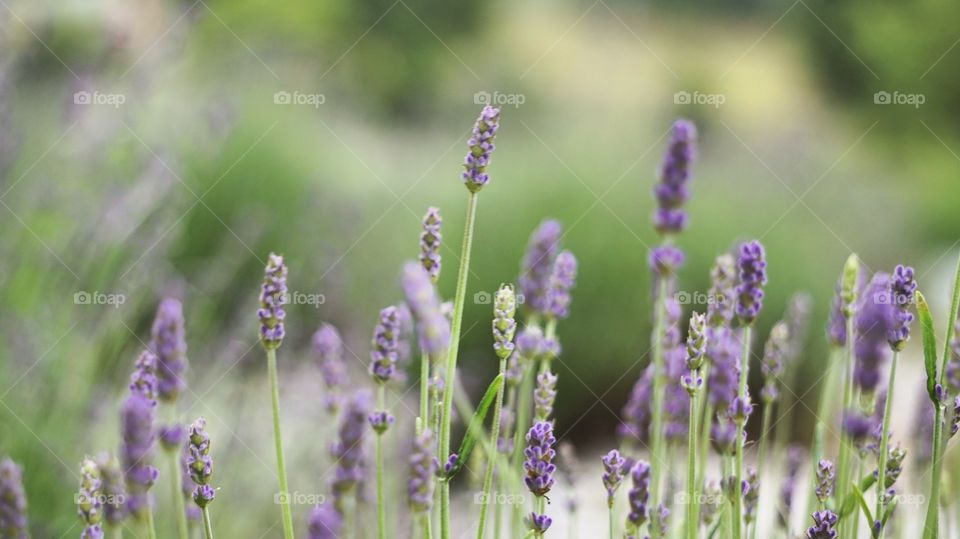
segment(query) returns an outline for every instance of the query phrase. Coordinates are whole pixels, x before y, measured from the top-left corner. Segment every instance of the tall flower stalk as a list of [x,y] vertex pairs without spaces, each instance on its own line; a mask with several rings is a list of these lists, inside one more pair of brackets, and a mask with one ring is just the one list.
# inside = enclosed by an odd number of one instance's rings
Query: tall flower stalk
[[[451,339],[446,364],[440,437],[439,456],[442,461],[447,459],[450,453],[453,395],[463,311],[466,295],[478,197],[479,191],[490,181],[486,171],[494,148],[494,139],[499,126],[500,110],[488,105],[481,112],[474,126],[472,135],[468,143],[469,150],[465,158],[463,180],[469,192],[463,241],[458,272],[451,329]],[[443,479],[440,484],[441,539],[450,539],[450,488],[448,479]]]
[[281,256],[271,252],[265,270],[265,275],[260,296],[260,308],[257,313],[260,322],[259,331],[260,340],[266,352],[267,357],[273,420],[273,430],[278,472],[282,518],[285,539],[293,539],[294,535],[282,441],[276,351],[281,346],[285,333],[284,327],[285,311],[283,306],[287,301],[287,269]]
[[696,539],[698,530],[699,518],[697,507],[699,502],[698,479],[696,464],[698,453],[697,445],[699,433],[697,423],[699,413],[698,400],[703,384],[702,370],[704,363],[706,343],[705,315],[695,312],[691,317],[688,332],[686,365],[689,372],[682,378],[681,383],[688,393],[690,400],[688,428],[688,453],[686,487],[688,506],[685,523],[686,537],[690,539]]
[[602,477],[602,481],[606,491],[606,498],[608,510],[608,522],[609,538],[614,539],[616,530],[615,523],[615,508],[616,494],[622,482],[623,478],[629,471],[627,468],[627,461],[623,458],[618,450],[614,449],[601,458],[604,469]]
[[752,409],[747,384],[749,372],[750,340],[752,325],[760,313],[764,295],[763,286],[767,283],[765,252],[763,246],[757,241],[749,241],[740,246],[738,259],[739,279],[737,290],[736,314],[743,328],[739,386],[738,395],[733,416],[738,429],[734,446],[735,456],[733,499],[733,525],[734,537],[744,537],[743,522],[743,494],[740,488],[744,480],[743,455],[745,440],[745,426]]
[[[494,340],[494,350],[499,360],[498,376],[505,376],[507,358],[513,353],[515,347],[513,341],[516,329],[515,315],[516,311],[516,298],[513,286],[504,284],[499,289],[494,300],[494,317],[492,323],[492,329]],[[503,404],[504,387],[501,383],[497,392],[491,433],[486,454],[488,455],[482,493],[477,538],[483,539],[484,535],[488,507],[491,502],[490,494],[499,453],[498,446],[501,418],[501,411]]]
[[209,484],[212,474],[213,460],[210,454],[210,439],[205,430],[206,423],[202,416],[192,424],[189,430],[186,463],[192,481],[196,485],[192,492],[193,501],[201,510],[205,539],[214,539],[208,506],[215,498],[216,490]]
[[[840,298],[844,324],[843,339],[846,350],[845,364],[843,373],[842,414],[847,414],[853,403],[856,361],[855,347],[858,339],[855,329],[855,319],[857,315],[861,292],[859,283],[860,275],[860,269],[859,260],[856,254],[851,254],[845,263],[841,280]],[[837,499],[845,500],[848,488],[849,466],[850,456],[852,449],[852,440],[847,434],[846,429],[842,429],[837,467],[838,485],[836,489]],[[839,333],[836,329],[831,328],[831,337],[838,341]]]
[[373,430],[376,434],[376,485],[377,507],[377,534],[380,539],[386,539],[386,514],[384,488],[383,436],[395,419],[386,408],[385,397],[386,384],[395,376],[398,353],[398,338],[400,330],[400,320],[399,309],[393,305],[380,310],[379,321],[373,333],[370,373],[376,384],[376,410],[370,414],[368,419]]

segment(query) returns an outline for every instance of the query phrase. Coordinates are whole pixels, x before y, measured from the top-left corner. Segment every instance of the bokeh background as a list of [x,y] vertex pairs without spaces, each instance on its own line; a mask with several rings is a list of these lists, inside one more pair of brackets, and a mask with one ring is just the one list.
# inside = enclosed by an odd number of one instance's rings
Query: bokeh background
[[[916,0],[862,4],[848,0],[597,1],[290,0],[279,4],[241,0],[0,0],[0,387],[0,450],[24,464],[35,538],[79,533],[72,504],[79,458],[117,445],[117,406],[159,298],[170,294],[185,301],[191,362],[190,388],[180,404],[184,420],[204,414],[217,443],[219,495],[214,524],[229,537],[279,537],[278,511],[272,503],[273,465],[264,359],[256,340],[255,302],[267,253],[283,252],[290,266],[290,287],[323,303],[291,306],[281,362],[285,435],[295,492],[325,492],[331,425],[323,410],[308,338],[323,320],[337,324],[346,337],[356,379],[361,379],[378,308],[401,299],[397,284],[401,262],[416,256],[419,221],[427,206],[439,206],[445,216],[443,295],[452,297],[466,197],[459,175],[469,130],[484,98],[503,100],[503,115],[489,185],[481,195],[469,295],[515,280],[528,233],[546,216],[565,223],[564,245],[578,255],[581,269],[570,318],[562,323],[558,426],[585,451],[612,444],[617,415],[646,358],[650,329],[648,249],[657,239],[650,225],[653,183],[671,122],[682,115],[698,122],[701,144],[690,207],[693,222],[679,242],[688,253],[681,288],[705,291],[712,259],[745,238],[760,238],[768,247],[771,281],[759,332],[763,336],[796,290],[810,291],[815,303],[811,337],[793,388],[803,405],[794,407],[792,438],[806,439],[827,356],[821,333],[836,277],[848,253],[857,252],[871,269],[888,269],[900,261],[913,264],[941,322],[960,231],[960,151],[959,4]],[[495,369],[489,332],[490,305],[472,300],[466,307],[461,361],[465,382],[476,399]],[[294,507],[300,524],[310,506]]]

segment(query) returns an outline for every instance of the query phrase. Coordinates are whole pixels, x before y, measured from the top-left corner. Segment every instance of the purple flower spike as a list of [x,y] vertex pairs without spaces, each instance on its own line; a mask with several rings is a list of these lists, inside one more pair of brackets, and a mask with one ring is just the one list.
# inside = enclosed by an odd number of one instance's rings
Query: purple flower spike
[[122,461],[128,493],[127,506],[130,513],[138,518],[143,518],[150,506],[149,490],[157,479],[159,473],[152,465],[155,445],[154,418],[155,402],[140,393],[132,392],[121,409],[122,451]]
[[778,322],[771,330],[765,349],[760,368],[764,378],[764,385],[761,391],[761,399],[768,404],[777,401],[779,397],[779,385],[784,372],[784,362],[789,351],[790,337],[788,326],[783,322]]
[[340,539],[343,526],[343,518],[331,504],[322,504],[315,507],[310,514],[308,524],[308,539]]
[[735,294],[737,275],[736,262],[733,256],[729,254],[724,254],[717,257],[711,270],[711,286],[708,300],[706,316],[708,326],[714,328],[729,327],[733,319],[734,314]]
[[738,265],[739,271],[739,284],[737,288],[737,296],[736,313],[741,322],[745,325],[750,325],[757,317],[762,307],[762,300],[764,296],[763,286],[767,283],[765,252],[762,244],[755,240],[741,244],[739,251]]
[[552,524],[552,519],[545,514],[539,514],[531,512],[528,518],[529,525],[535,537],[542,537]]
[[390,413],[386,411],[375,411],[368,415],[368,421],[376,434],[382,434],[388,430],[389,426],[395,422],[395,417]]
[[135,369],[131,376],[129,388],[131,392],[138,393],[150,400],[155,401],[158,395],[157,389],[158,385],[157,374],[157,356],[152,352],[148,350],[144,350],[137,359],[135,365]]
[[743,487],[743,502],[744,520],[748,525],[754,521],[756,517],[756,513],[759,497],[759,479],[756,468],[752,466],[748,466],[746,472],[746,476]]
[[504,360],[511,356],[515,348],[514,341],[516,329],[515,315],[516,309],[516,299],[513,285],[503,284],[499,289],[494,300],[494,318],[492,322],[492,330],[494,341],[494,351],[500,359]]
[[0,536],[12,539],[27,539],[29,536],[27,528],[27,503],[22,480],[22,470],[10,458],[4,457],[0,462]]
[[526,474],[524,478],[525,483],[530,492],[539,497],[544,496],[550,491],[554,484],[554,474],[557,467],[552,463],[556,453],[553,447],[556,442],[553,432],[553,426],[551,422],[539,421],[532,426],[526,436],[527,446],[524,450],[525,459],[524,466]]
[[104,520],[108,523],[115,526],[120,524],[126,516],[126,507],[122,502],[126,497],[126,491],[123,474],[118,461],[114,456],[108,453],[101,453],[97,458],[97,465],[99,469],[102,485],[101,490],[104,496],[105,503],[103,507]]
[[160,399],[166,402],[174,402],[186,386],[184,376],[188,365],[183,310],[180,301],[170,298],[165,298],[159,305],[153,324],[151,332],[151,348],[157,356],[158,360],[157,364],[158,392]]
[[269,350],[279,348],[285,335],[284,328],[285,311],[282,306],[287,303],[288,298],[286,282],[287,278],[287,270],[282,256],[272,253],[268,257],[263,285],[261,289],[260,300],[261,307],[258,311],[258,316],[260,323],[260,340],[264,347]]
[[816,470],[816,497],[820,503],[825,504],[832,495],[834,486],[835,472],[834,465],[830,460],[823,459],[819,461]]
[[551,274],[547,301],[548,305],[548,315],[558,319],[565,319],[569,314],[569,308],[571,301],[570,291],[575,284],[577,269],[577,260],[571,252],[564,250],[558,254]]
[[433,478],[437,471],[437,462],[433,455],[434,437],[430,430],[425,429],[415,441],[414,451],[410,459],[411,469],[410,478],[408,482],[408,492],[410,507],[416,513],[421,513],[430,509],[433,501],[434,482]]
[[379,322],[375,328],[372,341],[371,362],[369,369],[371,375],[377,383],[386,383],[395,375],[398,356],[399,316],[399,312],[396,306],[388,306],[380,311]]
[[649,509],[648,505],[650,493],[651,469],[650,465],[646,461],[638,460],[633,466],[630,472],[633,484],[632,488],[628,491],[629,511],[627,518],[628,526],[630,526],[635,530],[644,524],[649,518]]
[[331,457],[337,466],[333,476],[331,487],[333,492],[334,503],[341,515],[345,509],[345,500],[356,491],[357,485],[364,479],[365,455],[363,443],[367,428],[367,419],[372,406],[372,397],[368,391],[357,391],[347,402],[342,418],[338,434],[338,440],[331,448]]
[[472,135],[468,142],[469,150],[465,158],[463,178],[466,186],[473,193],[479,192],[488,182],[489,177],[485,170],[489,164],[492,153],[495,149],[494,140],[499,125],[500,115],[500,109],[486,105],[481,112],[474,126]]
[[197,486],[193,494],[194,501],[202,509],[215,497],[215,490],[208,485],[212,474],[213,459],[210,455],[210,439],[205,430],[205,420],[201,417],[192,424],[189,430],[189,443],[187,447],[188,453],[186,457],[186,464],[192,480]]
[[709,401],[720,414],[726,414],[737,396],[739,387],[739,359],[741,351],[741,341],[737,331],[725,326],[710,328],[707,340],[707,356],[712,365],[709,375],[708,391],[707,392]]
[[101,521],[103,500],[102,489],[102,483],[98,466],[90,457],[86,457],[80,464],[80,485],[76,500],[78,512],[87,529],[96,526]]
[[175,423],[174,424],[162,426],[158,428],[158,437],[161,445],[165,450],[172,451],[176,451],[182,448],[185,438],[186,432],[184,428],[181,424]]
[[559,248],[559,243],[562,233],[562,227],[557,220],[544,220],[531,236],[522,262],[520,275],[517,282],[526,306],[536,313],[546,313],[549,307],[548,297],[550,284],[550,279]]
[[342,356],[342,340],[336,328],[330,324],[323,324],[313,336],[312,341],[313,348],[319,363],[320,372],[327,393],[324,398],[328,412],[334,412],[339,409],[341,397],[341,391],[348,383],[347,371]]
[[420,346],[423,352],[432,355],[440,354],[448,348],[450,343],[450,321],[443,313],[435,287],[425,269],[415,262],[408,262],[404,267],[401,282],[409,308],[413,313],[416,319]]
[[654,228],[663,235],[681,232],[686,226],[688,218],[683,206],[689,198],[690,167],[695,158],[697,133],[694,123],[681,119],[673,124],[671,140],[660,170],[660,182],[654,187],[654,194],[659,206],[653,216]]
[[844,300],[842,294],[842,278],[838,281],[835,288],[835,293],[831,307],[829,319],[827,326],[827,337],[831,344],[836,347],[842,347],[846,345],[847,335],[847,319],[844,306]]
[[655,276],[667,278],[675,274],[685,263],[685,255],[683,250],[677,247],[670,245],[661,245],[650,250],[648,257],[648,263],[651,270]]
[[552,414],[557,392],[556,391],[557,376],[549,371],[543,371],[536,376],[536,387],[534,393],[535,417],[537,421],[547,421]]
[[888,332],[887,339],[892,349],[896,351],[902,350],[910,336],[910,326],[914,319],[913,314],[909,311],[909,307],[914,301],[917,284],[914,278],[914,268],[907,266],[897,265],[892,276],[890,297],[893,308],[893,323]]
[[622,420],[618,426],[617,432],[621,439],[638,441],[645,444],[649,438],[649,429],[651,417],[652,385],[653,367],[651,363],[639,376],[632,389],[628,400],[621,413]]
[[838,520],[838,516],[833,512],[828,510],[813,512],[814,526],[807,529],[807,539],[837,539],[838,533],[834,528]]
[[894,323],[894,308],[891,302],[891,280],[888,274],[877,272],[867,285],[857,308],[854,321],[856,336],[854,347],[855,363],[853,380],[855,384],[866,394],[873,393],[880,381],[882,368],[891,356],[887,338]]
[[435,207],[429,207],[423,219],[421,235],[420,236],[420,250],[419,261],[430,277],[431,281],[435,284],[438,282],[441,268],[441,260],[440,249],[442,237],[441,230],[442,220],[439,209]]
[[686,346],[686,368],[691,371],[691,377],[695,379],[699,377],[699,372],[703,365],[706,350],[705,315],[694,312],[691,317],[688,330],[688,336]]
[[538,359],[541,355],[545,353],[545,340],[541,329],[537,326],[527,326],[520,331],[516,338],[516,351],[520,360],[527,361],[532,361]]
[[607,499],[608,507],[613,507],[615,500],[615,495],[621,484],[623,478],[627,471],[625,468],[626,461],[621,455],[618,450],[614,449],[605,455],[602,459],[604,470],[602,480],[607,492]]

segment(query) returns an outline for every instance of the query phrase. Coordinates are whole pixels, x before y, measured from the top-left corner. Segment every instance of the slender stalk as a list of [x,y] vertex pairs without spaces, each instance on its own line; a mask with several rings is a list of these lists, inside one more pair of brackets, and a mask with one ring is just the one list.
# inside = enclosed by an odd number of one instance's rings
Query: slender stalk
[[420,409],[419,411],[421,420],[417,425],[417,436],[421,434],[426,425],[429,425],[429,389],[430,367],[430,360],[429,355],[424,353],[421,357],[420,388]]
[[[655,305],[655,324],[653,336],[653,359],[654,368],[652,384],[652,391],[653,399],[651,432],[653,433],[650,450],[653,462],[651,487],[652,493],[651,500],[654,505],[660,501],[661,469],[664,465],[663,458],[663,409],[665,394],[665,372],[663,353],[663,337],[664,325],[663,320],[665,316],[664,279],[661,277],[656,288]],[[658,537],[659,530],[653,530],[654,537]]]
[[[854,316],[852,312],[846,319],[847,355],[844,375],[843,398],[841,417],[849,410],[853,402],[853,372],[855,364],[854,345],[856,338],[853,321]],[[835,493],[836,498],[842,505],[848,492],[850,473],[850,452],[852,448],[852,442],[841,426],[841,435]],[[846,530],[848,518],[840,525]]]
[[609,539],[615,539],[615,513],[614,509],[613,504],[608,504],[608,519]]
[[[732,514],[734,533],[733,537],[743,538],[742,508],[742,493],[740,489],[743,477],[743,457],[745,425],[746,421],[737,421],[737,436],[735,444],[735,478],[733,498],[733,514]],[[739,398],[745,398],[747,391],[747,385],[750,348],[751,326],[747,325],[743,329],[743,335],[742,352],[740,365]]]
[[[859,528],[862,511],[855,511],[852,514],[852,520],[851,524],[852,528],[852,533],[847,537],[855,538],[859,538]],[[862,471],[862,459],[858,458],[855,475],[854,476],[858,482]],[[869,526],[872,523],[868,523]]]
[[691,539],[696,539],[698,530],[698,510],[697,475],[696,466],[698,430],[697,424],[699,412],[697,393],[691,393],[690,402],[688,433],[687,491],[688,497],[688,509],[686,517],[686,538]]
[[[835,402],[834,397],[836,385],[839,379],[833,366],[842,360],[843,349],[835,346],[830,353],[829,368],[824,389],[820,392],[817,410],[815,419],[816,423],[811,454],[811,470],[815,470],[820,460],[824,458],[824,449],[827,425],[826,417],[833,417]],[[815,474],[811,473],[806,504],[804,514],[809,514],[816,498],[814,494],[817,480]],[[824,509],[819,506],[819,510]]]
[[421,518],[421,526],[423,534],[423,539],[431,539],[431,520],[428,512],[424,512]]
[[176,518],[178,531],[180,539],[189,539],[189,530],[186,515],[182,482],[182,473],[180,467],[180,458],[179,451],[175,450],[167,451],[171,467],[174,503],[174,509],[177,514]]
[[[923,539],[937,539],[939,535],[939,514],[940,484],[942,475],[943,459],[946,442],[943,438],[944,402],[935,403],[935,420],[933,440],[933,474],[931,478],[931,488],[924,525]],[[942,388],[945,379],[946,368],[950,353],[950,346],[954,331],[960,304],[960,257],[958,259],[952,294],[951,307],[948,316],[948,322],[938,381]]]
[[[377,508],[377,535],[379,539],[386,539],[386,517],[384,487],[384,473],[383,436],[384,432],[378,432],[376,436],[376,444],[375,448],[376,456],[376,486]],[[379,383],[377,389],[377,410],[385,410],[385,383]]]
[[[501,383],[497,393],[490,439],[487,445],[488,449],[487,467],[483,487],[483,495],[481,499],[482,503],[480,513],[477,537],[479,539],[483,539],[484,535],[487,511],[488,506],[490,502],[490,494],[495,470],[498,458],[497,442],[499,435],[502,403],[504,390]],[[500,359],[498,375],[502,376],[506,367],[506,359]],[[498,505],[500,503],[493,501]]]
[[269,381],[271,389],[274,441],[277,459],[279,486],[281,493],[281,505],[284,534],[285,539],[290,539],[294,537],[287,479],[283,452],[279,408],[279,393],[277,369],[276,350],[268,347],[267,353]]
[[146,528],[148,539],[155,539],[157,538],[154,521],[153,512],[153,508],[148,506],[146,512]]
[[[724,525],[724,532],[723,537],[730,539],[734,537],[733,524],[733,502],[724,505],[722,518]],[[723,491],[726,495],[730,495],[733,489],[727,483],[732,474],[732,460],[729,454],[722,454],[723,482]]]
[[202,519],[204,527],[205,539],[214,539],[214,536],[208,508],[204,507],[201,511],[202,511]]
[[[446,369],[446,381],[444,389],[443,410],[440,438],[441,463],[445,462],[450,452],[450,444],[454,382],[464,306],[466,293],[478,195],[471,191],[468,198],[466,221],[455,295],[453,317],[451,327],[451,337]],[[449,480],[440,481],[441,497],[441,539],[450,539],[450,503]]]
[[[772,418],[774,406],[773,400],[765,403],[762,415],[761,433],[758,452],[757,471],[757,477],[759,478],[758,491],[763,484],[762,477],[762,471],[766,456],[768,432]],[[756,516],[752,522],[749,532],[751,538],[757,538],[757,529],[761,514],[758,509]],[[758,497],[757,504],[761,503],[762,499]]]
[[[884,409],[879,455],[878,475],[875,517],[879,523],[882,519],[883,509],[885,505],[884,499],[886,488],[885,484],[886,480],[886,470],[888,454],[889,434],[888,432],[890,425],[893,399],[897,364],[898,362],[899,352],[895,351],[893,357],[890,368],[886,398]],[[884,533],[882,526],[875,536],[881,539]]]
[[[502,504],[496,504],[494,508],[494,539],[500,539],[501,535],[502,519]],[[507,391],[506,402],[505,406],[507,410],[514,411],[516,398],[517,394],[517,390],[515,386],[511,386]],[[505,475],[501,468],[501,472],[497,474],[498,488],[498,492],[506,492],[506,486]],[[507,460],[507,456],[501,455],[504,460]],[[514,428],[516,421],[516,416],[514,416]],[[509,462],[506,462],[507,466],[509,466]]]

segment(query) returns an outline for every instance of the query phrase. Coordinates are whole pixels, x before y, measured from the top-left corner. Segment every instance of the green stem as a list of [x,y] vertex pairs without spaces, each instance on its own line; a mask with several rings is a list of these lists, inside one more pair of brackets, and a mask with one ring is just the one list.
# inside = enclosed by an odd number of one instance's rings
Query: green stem
[[[855,364],[854,353],[854,345],[856,338],[853,325],[854,312],[851,312],[846,321],[847,344],[846,348],[847,354],[844,375],[843,398],[841,413],[841,418],[847,414],[853,403],[853,372]],[[841,505],[845,499],[849,489],[850,468],[850,454],[852,447],[852,441],[841,427],[841,436],[837,472],[837,478],[835,492],[835,498]],[[845,521],[841,526],[846,530],[847,526]]]
[[[735,477],[733,499],[733,514],[732,514],[734,533],[733,537],[743,538],[742,505],[742,493],[740,487],[743,477],[743,458],[745,421],[737,420],[737,436],[735,444]],[[746,399],[750,348],[751,326],[747,325],[743,328],[742,343],[742,351],[740,365],[740,376],[738,398]]]
[[[840,380],[832,366],[842,361],[843,348],[835,347],[831,350],[829,368],[824,389],[820,392],[816,416],[816,422],[811,455],[811,470],[816,470],[820,460],[824,458],[824,449],[826,434],[827,422],[824,418],[834,416],[834,398],[836,382]],[[806,505],[803,514],[810,514],[815,498],[815,489],[817,481],[816,474],[811,472]]]
[[214,539],[214,536],[208,508],[206,507],[201,509],[202,513],[202,519],[204,527],[205,539]]
[[155,539],[157,538],[154,521],[153,513],[153,509],[149,505],[146,509],[146,523],[147,533],[148,539]]
[[[890,367],[885,405],[884,410],[879,454],[878,477],[876,495],[876,508],[874,515],[879,523],[882,519],[883,509],[885,505],[884,499],[886,488],[885,484],[886,480],[886,470],[888,454],[889,435],[888,431],[890,426],[897,364],[899,356],[899,352],[895,350]],[[882,527],[875,536],[879,538],[883,536],[884,531]],[[872,530],[873,528],[873,523],[869,523]]]
[[421,517],[421,525],[424,539],[431,539],[431,520],[428,512],[424,512]]
[[[654,341],[653,350],[653,362],[654,368],[652,386],[653,399],[651,432],[653,433],[650,451],[653,462],[651,489],[651,502],[654,506],[661,501],[660,497],[661,469],[664,465],[663,460],[663,411],[665,388],[665,379],[663,349],[663,338],[665,310],[665,304],[663,278],[661,278],[656,288],[655,305],[655,320],[653,336]],[[653,533],[655,537],[659,537],[659,531],[654,528]]]
[[[379,539],[386,539],[386,518],[384,488],[384,463],[383,438],[384,432],[378,432],[376,436],[375,453],[376,451],[376,486],[377,508],[377,535]],[[379,383],[377,389],[377,409],[381,411],[385,410],[385,383]]]
[[[490,494],[492,486],[494,473],[498,457],[497,441],[499,436],[502,403],[504,390],[501,383],[497,393],[493,421],[491,429],[491,435],[487,445],[488,449],[487,467],[483,487],[483,495],[481,499],[482,505],[481,505],[477,537],[479,539],[484,537],[487,509],[490,502]],[[502,376],[506,367],[506,359],[500,359],[498,375]],[[493,501],[498,505],[500,503]]]
[[697,425],[699,411],[697,393],[693,391],[690,395],[690,405],[688,431],[687,491],[688,499],[688,509],[686,517],[686,538],[691,539],[696,539],[698,530],[698,520],[697,511],[698,503],[696,462],[697,454],[697,441],[699,433]]
[[[731,499],[729,504],[725,503],[724,505],[722,518],[725,532],[724,535],[725,538],[733,538],[733,503]],[[730,455],[726,453],[722,455],[722,466],[723,470],[722,479],[722,487],[725,495],[729,495],[733,489],[728,487],[727,483],[732,474],[732,460]]]
[[[478,195],[474,192],[470,192],[468,199],[465,228],[455,295],[450,344],[446,368],[446,381],[444,389],[443,414],[440,437],[441,463],[446,462],[447,458],[450,453],[450,445],[454,383],[462,321],[466,293]],[[440,481],[441,495],[441,539],[450,539],[450,503],[449,480]]]
[[[944,418],[944,402],[935,404],[935,424],[933,442],[933,461],[934,467],[931,479],[931,489],[924,526],[924,539],[937,539],[939,535],[939,512],[940,484],[942,475],[943,457],[946,442],[943,438],[942,425]],[[960,305],[960,256],[958,258],[952,293],[951,306],[948,316],[948,322],[944,347],[938,379],[941,386],[944,384],[947,364],[951,353],[950,349]]]
[[279,393],[277,367],[276,350],[268,347],[267,354],[269,379],[271,390],[274,440],[277,459],[278,476],[281,495],[281,505],[284,534],[285,539],[293,539],[294,536],[286,471],[283,453],[279,406]]
[[613,504],[608,504],[608,519],[609,539],[615,539],[615,513],[614,509]]
[[173,480],[174,507],[177,514],[176,520],[180,539],[189,539],[189,530],[186,515],[186,511],[182,483],[182,475],[180,467],[179,451],[174,450],[167,451],[171,465],[171,473]]
[[423,353],[421,357],[420,388],[420,421],[417,428],[418,437],[429,424],[430,419],[429,414],[429,389],[430,367],[430,360],[428,354]]
[[[760,479],[762,479],[762,471],[766,456],[768,432],[772,418],[774,406],[773,401],[768,401],[764,403],[764,409],[762,415],[761,432],[758,453],[758,460],[756,465],[758,481],[758,492],[763,483]],[[757,514],[752,523],[749,532],[751,538],[756,538],[757,528],[761,513],[757,510]],[[758,498],[758,505],[762,498]]]
[[[852,532],[848,537],[854,538],[858,538],[859,534],[860,516],[864,511],[857,511],[855,510],[851,516],[852,518],[851,527],[852,525]],[[862,468],[862,459],[858,458],[857,464],[855,470],[856,470],[854,478],[858,478],[861,476]]]

